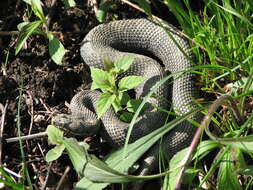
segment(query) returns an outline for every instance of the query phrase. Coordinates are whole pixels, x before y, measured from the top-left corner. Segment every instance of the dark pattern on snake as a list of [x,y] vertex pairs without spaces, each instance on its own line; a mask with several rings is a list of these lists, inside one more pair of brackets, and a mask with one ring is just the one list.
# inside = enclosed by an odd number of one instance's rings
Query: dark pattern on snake
[[[153,86],[165,76],[168,72],[173,73],[190,69],[192,65],[188,58],[191,57],[187,41],[179,35],[177,30],[173,27],[167,25],[166,27],[172,35],[177,44],[171,39],[164,29],[157,24],[147,19],[134,19],[128,20],[116,21],[100,25],[91,30],[85,38],[81,50],[81,55],[85,63],[92,67],[103,68],[103,60],[105,56],[114,61],[115,61],[127,55],[133,55],[135,58],[134,63],[125,75],[138,75],[146,77],[146,81],[135,89],[137,99],[145,96]],[[71,115],[65,115],[61,114],[53,118],[53,122],[75,133],[89,135],[99,131],[102,137],[109,141],[114,146],[120,146],[124,144],[128,128],[128,124],[119,120],[111,107],[100,120],[96,120],[96,103],[100,95],[100,91],[89,91],[85,90],[75,95],[72,100],[70,105]],[[172,102],[175,113],[181,115],[190,111],[195,107],[192,101],[195,96],[195,90],[193,82],[193,74],[187,72],[182,75],[177,75],[173,78],[172,95]],[[189,145],[195,132],[196,128],[186,121],[177,126],[163,138],[168,157],[172,157],[175,153]],[[162,126],[166,118],[165,114],[151,106],[138,118],[131,135],[130,141],[132,142]],[[166,99],[169,95],[168,83],[159,87],[156,93],[156,98],[151,98],[148,103],[167,109],[168,107]],[[157,164],[158,145],[155,145],[145,158],[140,173],[142,175],[149,173]],[[186,54],[186,55],[178,48],[178,44]],[[197,119],[197,116],[193,116],[192,119]],[[101,126],[101,129],[96,126]]]

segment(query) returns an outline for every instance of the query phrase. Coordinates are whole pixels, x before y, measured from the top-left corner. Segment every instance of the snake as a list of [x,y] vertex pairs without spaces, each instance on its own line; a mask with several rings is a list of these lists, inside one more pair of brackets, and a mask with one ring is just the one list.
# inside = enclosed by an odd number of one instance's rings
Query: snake
[[[103,61],[105,57],[114,62],[126,56],[134,56],[134,62],[126,72],[122,74],[119,78],[133,75],[145,77],[145,81],[134,89],[136,99],[143,99],[157,83],[170,74],[173,74],[173,80],[166,82],[159,86],[153,96],[148,100],[147,104],[150,105],[137,119],[132,130],[130,138],[131,143],[150,133],[163,125],[168,118],[168,114],[162,110],[167,109],[172,105],[175,115],[181,116],[191,111],[195,106],[194,102],[197,92],[194,82],[194,74],[191,72],[181,72],[193,68],[192,53],[187,39],[183,37],[178,29],[170,24],[166,24],[161,27],[161,24],[146,18],[119,20],[99,25],[90,30],[83,40],[80,51],[83,61],[90,67],[104,69]],[[129,124],[119,119],[113,108],[109,108],[103,116],[99,119],[97,117],[97,102],[102,92],[95,90],[83,90],[75,95],[70,102],[69,107],[71,114],[58,114],[53,119],[53,123],[68,131],[81,135],[91,135],[98,134],[110,144],[115,147],[121,147],[125,142]],[[187,121],[183,121],[162,138],[168,157],[170,158],[185,147],[189,146],[197,128]],[[157,166],[158,152],[159,152],[158,142],[142,161],[143,163],[140,170],[140,175],[146,175]],[[194,114],[190,119],[198,120],[198,115]]]

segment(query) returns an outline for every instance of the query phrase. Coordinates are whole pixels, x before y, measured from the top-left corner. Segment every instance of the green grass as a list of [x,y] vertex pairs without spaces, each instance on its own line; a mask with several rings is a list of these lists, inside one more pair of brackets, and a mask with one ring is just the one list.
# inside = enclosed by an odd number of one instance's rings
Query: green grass
[[[253,27],[251,15],[253,10],[252,1],[241,1],[223,0],[222,4],[218,4],[218,1],[205,1],[205,5],[203,11],[199,13],[195,12],[190,8],[188,0],[183,0],[187,8],[185,11],[177,1],[166,1],[168,6],[174,14],[185,32],[195,43],[192,43],[193,51],[197,59],[196,64],[201,65],[206,64],[214,66],[218,66],[221,65],[226,67],[230,70],[223,79],[227,81],[233,81],[239,79],[238,71],[242,72],[241,75],[248,76],[250,72],[250,67],[252,64],[253,38],[252,31]],[[218,68],[211,71],[208,69],[202,70],[202,78],[206,87],[212,89],[218,85],[215,79],[224,74],[224,70]]]
[[[22,181],[24,190],[25,188],[25,184],[26,182],[31,190],[33,189],[33,188],[30,176],[28,170],[26,161],[26,157],[25,152],[23,146],[24,143],[20,138],[19,143],[21,153],[22,163],[22,174],[23,178]],[[17,110],[17,123],[18,135],[19,137],[22,136],[21,131],[21,104],[23,100],[23,90],[24,92],[23,86],[23,82],[21,78],[21,82],[19,86],[19,96]]]
[[[31,190],[34,188],[33,187],[28,169],[26,158],[26,154],[24,148],[24,143],[21,138],[20,140],[19,138],[20,156],[22,163],[21,161],[19,168],[21,165],[20,172],[22,177],[18,180],[20,181],[16,181],[14,177],[5,171],[3,166],[0,166],[0,182],[4,184],[5,186],[5,188],[9,188],[15,190],[23,190],[27,189]],[[23,82],[21,78],[21,82],[19,86],[19,93],[17,105],[16,125],[17,129],[18,137],[20,137],[22,136],[21,127],[21,114],[23,98],[23,93],[24,91]],[[8,58],[8,53],[7,56]]]
[[[191,183],[191,187],[196,187],[201,188],[202,184],[206,183],[209,188],[220,189],[252,189],[252,164],[251,166],[252,152],[251,146],[244,143],[253,141],[250,131],[253,119],[252,109],[248,108],[248,104],[253,101],[252,97],[253,89],[253,62],[252,58],[253,54],[253,37],[252,33],[253,29],[252,15],[253,9],[253,2],[249,0],[243,1],[223,0],[219,4],[217,0],[211,1],[204,1],[204,7],[201,12],[194,12],[190,7],[188,0],[182,0],[182,4],[177,1],[164,1],[176,17],[182,29],[191,39],[192,49],[196,58],[195,62],[197,66],[203,67],[199,71],[204,93],[214,93],[217,97],[222,94],[231,93],[235,101],[238,109],[244,119],[244,123],[238,124],[233,116],[230,105],[221,109],[221,111],[215,114],[213,120],[213,124],[218,132],[214,133],[207,131],[207,135],[215,142],[221,145],[209,149],[207,156],[202,159],[213,164],[205,171],[201,170],[197,171],[205,176],[199,182]],[[195,166],[200,163],[201,159],[195,159]],[[216,160],[210,160],[209,156],[216,156]],[[213,152],[214,148],[218,151],[217,155]],[[245,144],[239,148],[238,143]],[[229,144],[223,143],[229,140]]]

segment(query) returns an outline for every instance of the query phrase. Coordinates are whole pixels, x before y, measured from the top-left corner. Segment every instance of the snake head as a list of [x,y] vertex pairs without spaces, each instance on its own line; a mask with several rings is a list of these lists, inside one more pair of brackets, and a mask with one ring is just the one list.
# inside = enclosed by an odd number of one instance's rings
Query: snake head
[[87,137],[92,136],[98,133],[98,131],[100,127],[100,120],[95,120],[95,121],[88,118],[84,119],[84,117],[77,115],[58,114],[52,118],[52,124],[61,129],[68,132],[73,133],[71,134]]

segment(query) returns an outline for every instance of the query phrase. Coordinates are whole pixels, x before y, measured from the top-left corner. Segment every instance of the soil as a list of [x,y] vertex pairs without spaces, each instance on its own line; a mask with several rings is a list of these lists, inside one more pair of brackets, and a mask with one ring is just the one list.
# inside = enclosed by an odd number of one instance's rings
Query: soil
[[[27,42],[18,55],[15,55],[15,47],[18,35],[10,35],[10,31],[17,31],[17,25],[30,17],[29,20],[36,20],[35,16],[30,16],[31,9],[22,1],[9,0],[7,1],[0,1],[0,31],[7,31],[8,34],[0,34],[0,59],[1,63],[0,78],[0,102],[3,132],[0,153],[0,164],[18,174],[22,171],[22,160],[19,142],[7,143],[9,138],[18,136],[18,125],[21,130],[21,135],[29,135],[44,132],[49,124],[53,115],[57,113],[64,113],[69,112],[64,102],[69,102],[75,93],[82,89],[87,88],[91,81],[88,67],[83,62],[80,55],[80,45],[84,37],[90,29],[99,24],[95,16],[93,6],[89,4],[91,1],[87,1],[76,0],[76,7],[68,9],[64,7],[63,1],[57,1],[55,6],[54,13],[51,17],[50,30],[54,32],[68,51],[64,58],[63,65],[61,66],[55,64],[50,57],[48,51],[48,41],[44,37],[35,35],[28,38]],[[46,135],[44,138],[36,138],[29,140],[23,142],[25,154],[25,158],[34,188],[37,189],[55,189],[67,166],[72,166],[66,154],[59,159],[51,164],[48,163],[44,160],[46,152],[52,148],[48,143]],[[115,7],[110,9],[106,18],[106,22],[113,19],[144,17],[144,15],[124,4],[119,4]],[[74,183],[78,180],[75,171],[71,169],[66,178],[64,184],[61,189],[72,189]],[[43,12],[47,15],[50,10],[51,1],[47,0],[43,2]],[[94,142],[96,148],[96,137],[90,143]],[[162,13],[158,13],[160,17],[163,17]],[[103,149],[102,145],[97,149]],[[20,179],[14,177],[17,181]],[[3,110],[6,105],[7,109]]]

